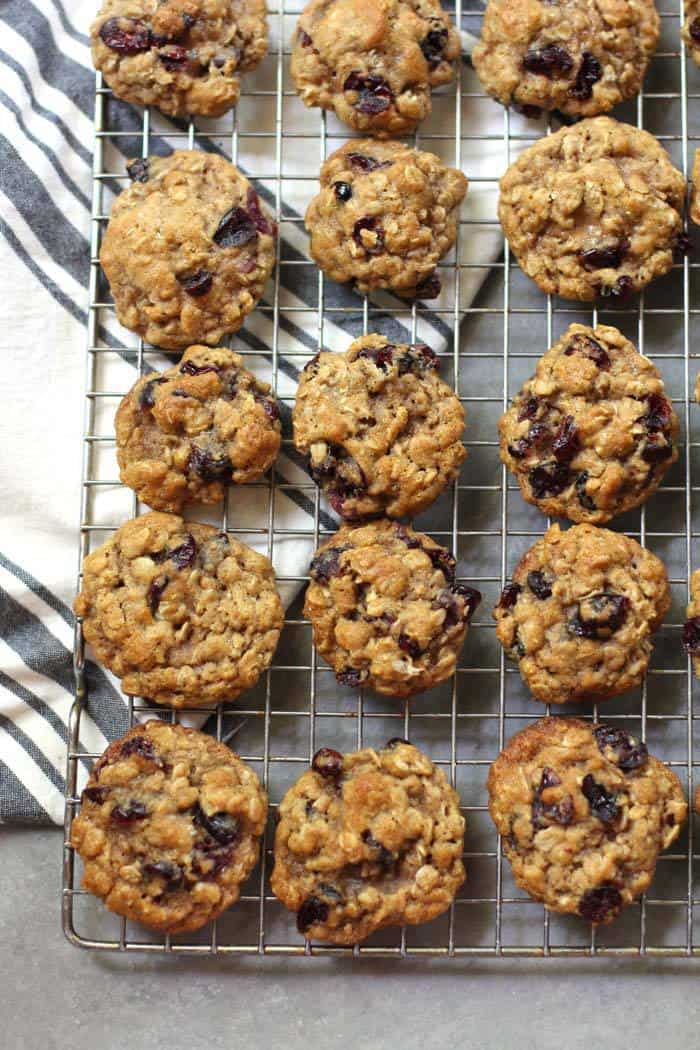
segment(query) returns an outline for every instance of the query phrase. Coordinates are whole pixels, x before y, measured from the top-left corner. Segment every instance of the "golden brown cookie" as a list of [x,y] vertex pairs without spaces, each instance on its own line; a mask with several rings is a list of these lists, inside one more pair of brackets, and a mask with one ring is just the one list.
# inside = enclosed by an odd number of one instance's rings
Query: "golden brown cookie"
[[173,707],[198,706],[232,700],[252,686],[269,666],[279,638],[284,616],[270,561],[242,543],[208,525],[186,522],[174,515],[151,512],[122,525],[107,542],[84,559],[82,587],[73,607],[83,621],[83,634],[100,661],[121,679],[124,692]]
[[696,676],[700,678],[700,570],[695,570],[690,579],[690,601],[687,608],[687,617],[683,630],[683,642],[685,650],[692,658],[693,669]]
[[380,750],[367,749],[345,755],[326,747],[315,754],[312,766],[285,795],[279,807],[279,821],[275,838],[275,866],[270,880],[273,892],[287,908],[297,913],[297,927],[307,938],[341,944],[355,944],[383,926],[425,923],[448,909],[465,875],[462,859],[464,824],[457,795],[440,769],[408,741],[393,739]]
[[267,25],[265,0],[105,0],[91,28],[93,62],[114,94],[126,101],[147,106],[153,105],[171,116],[199,114],[211,117],[218,116],[235,105],[239,95],[239,73],[254,69],[267,53]]
[[229,349],[190,346],[179,364],[161,373],[150,373],[138,380],[120,404],[115,421],[120,480],[134,490],[141,500],[156,510],[177,511],[190,502],[217,503],[223,501],[228,482],[245,483],[260,477],[274,463],[280,444],[279,404],[269,395],[269,388],[243,367],[243,358]]
[[309,458],[311,475],[324,490],[335,511],[349,520],[384,513],[392,517],[414,516],[429,505],[456,476],[466,453],[461,441],[465,413],[455,392],[438,376],[436,355],[425,345],[392,344],[382,335],[369,335],[354,341],[345,353],[321,352],[303,370],[293,412],[294,441],[297,449]]
[[482,597],[473,587],[456,583],[456,565],[453,556],[429,537],[399,523],[382,519],[361,525],[344,525],[319,548],[310,566],[311,581],[306,594],[304,614],[311,622],[315,647],[335,671],[339,683],[355,687],[366,686],[381,694],[404,698],[439,684],[454,673],[470,620]]
[[389,289],[401,297],[431,299],[439,294],[440,283],[434,267],[455,243],[458,228],[459,206],[467,191],[467,180],[460,171],[445,166],[437,156],[396,142],[379,142],[375,140],[351,140],[328,157],[320,170],[320,193],[309,203],[304,222],[310,235],[310,252],[315,262],[332,279],[341,283],[353,281],[356,290],[365,293],[378,288]]
[[683,246],[682,231],[685,178],[672,164],[668,154],[651,134],[603,115],[580,122],[541,139],[523,151],[501,179],[498,215],[509,244],[521,268],[544,292],[579,301],[590,301],[602,295],[620,298],[639,290],[671,268],[675,251]]
[[196,930],[231,906],[239,898],[240,888],[256,864],[267,815],[267,798],[254,772],[223,744],[195,730],[154,720],[132,728],[122,738],[112,743],[95,765],[81,797],[81,809],[71,826],[71,843],[84,861],[83,887],[102,899],[109,910],[154,929],[172,933]]
[[127,166],[133,184],[115,199],[99,256],[113,295],[118,321],[155,345],[168,349],[181,349],[197,342],[216,345],[225,335],[238,330],[258,302],[274,266],[276,227],[261,205],[257,193],[235,166],[216,154],[184,149],[168,156],[138,159]]
[[517,479],[523,497],[548,515],[566,517],[573,521],[600,524],[644,502],[657,489],[669,467],[676,461],[679,423],[657,368],[614,327],[572,324],[557,343],[539,359],[534,376],[528,379],[499,423],[501,459]]
[[653,0],[561,0],[554,4],[545,0],[489,0],[484,16],[481,38],[473,53],[474,67],[486,91],[505,105],[511,104],[532,117],[542,110],[556,110],[574,117],[602,114],[639,92],[649,61],[657,46],[660,22]]
[[670,593],[666,569],[659,558],[625,535],[581,523],[563,532],[555,524],[531,547],[518,564],[493,613],[497,637],[509,657],[518,661],[520,674],[535,698],[544,702],[561,703],[579,699],[612,697],[635,687],[643,679],[652,651],[652,637],[670,607]]
[[431,90],[453,78],[453,63],[460,55],[460,38],[438,0],[311,0],[300,15],[292,47],[291,71],[295,86],[305,106],[334,110],[341,120],[357,131],[379,137],[409,133],[431,112]]
[[696,224],[700,224],[700,149],[697,149],[694,155],[691,178],[691,183],[689,205],[689,214],[692,221]]
[[488,780],[490,814],[502,838],[503,850],[512,866],[516,884],[552,911],[577,914],[595,925],[607,923],[650,886],[659,853],[677,839],[687,815],[687,806],[680,780],[668,766],[648,753],[647,746],[613,725],[595,725],[573,718],[544,718],[513,736],[490,769]]

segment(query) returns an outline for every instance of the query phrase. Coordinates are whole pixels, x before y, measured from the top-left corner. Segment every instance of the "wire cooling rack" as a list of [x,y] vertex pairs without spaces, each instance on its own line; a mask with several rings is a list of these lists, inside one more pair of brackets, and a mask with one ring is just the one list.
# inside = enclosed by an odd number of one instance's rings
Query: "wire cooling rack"
[[[605,702],[600,715],[641,734],[692,789],[697,718],[690,670],[679,643],[690,568],[698,562],[698,433],[690,403],[700,308],[692,306],[700,264],[688,257],[637,300],[593,311],[543,296],[497,246],[496,181],[518,150],[557,125],[527,121],[486,99],[466,62],[453,83],[435,94],[433,115],[421,128],[416,142],[464,169],[471,182],[455,251],[441,267],[444,295],[431,307],[359,297],[324,280],[305,254],[302,205],[315,193],[319,162],[349,134],[332,116],[303,109],[288,74],[289,44],[300,5],[283,2],[270,13],[271,49],[260,69],[246,77],[237,111],[220,121],[175,126],[153,111],[141,113],[115,100],[97,77],[83,474],[79,560],[128,517],[143,510],[117,480],[113,428],[115,406],[139,373],[163,364],[163,356],[117,326],[97,257],[111,193],[125,186],[124,157],[185,147],[219,148],[243,167],[276,213],[280,227],[279,263],[270,293],[230,344],[269,378],[284,406],[293,404],[295,371],[321,346],[396,326],[440,349],[442,375],[451,379],[466,408],[469,455],[457,485],[414,523],[456,552],[459,577],[479,587],[484,595],[454,680],[408,703],[345,691],[316,657],[297,593],[290,605],[275,662],[263,680],[237,704],[208,712],[207,729],[231,744],[258,772],[270,793],[271,817],[258,866],[236,906],[196,935],[159,936],[109,914],[80,887],[80,863],[68,843],[86,762],[98,756],[81,749],[81,717],[90,704],[80,627],[75,632],[76,697],[70,724],[63,880],[63,928],[70,941],[84,948],[159,953],[391,956],[688,956],[700,954],[692,829],[660,860],[651,893],[597,933],[574,917],[550,915],[516,889],[486,808],[485,780],[489,764],[512,734],[545,712],[530,698],[496,643],[489,612],[516,561],[547,526],[540,513],[525,504],[498,461],[496,420],[544,351],[572,321],[614,323],[659,365],[682,422],[681,458],[647,506],[615,523],[659,554],[669,567],[674,605],[657,639],[651,671],[637,693]],[[449,913],[424,926],[385,930],[355,949],[308,944],[269,890],[274,814],[280,799],[322,744],[345,750],[381,743],[395,735],[408,736],[444,768],[459,791],[467,823],[465,855],[468,877]],[[310,479],[283,460],[266,482],[232,491],[217,524],[269,554],[288,596],[302,590],[306,575],[286,573],[277,554],[288,540],[306,545],[304,567],[332,523]],[[686,175],[700,134],[700,75],[680,47],[681,1],[661,3],[662,37],[641,96],[615,114],[656,134]],[[478,34],[481,14],[458,0],[451,13],[463,30]],[[187,719],[189,712],[166,713],[125,697],[130,723],[146,715]],[[597,718],[597,708],[572,706],[566,713]],[[293,456],[288,424],[283,447]],[[257,518],[246,510],[255,493]]]

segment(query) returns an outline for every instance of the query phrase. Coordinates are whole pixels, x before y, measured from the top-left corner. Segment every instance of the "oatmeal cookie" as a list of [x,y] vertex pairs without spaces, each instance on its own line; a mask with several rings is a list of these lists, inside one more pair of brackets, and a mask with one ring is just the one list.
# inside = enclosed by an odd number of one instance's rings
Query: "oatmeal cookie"
[[593,725],[574,718],[544,718],[513,736],[491,767],[488,780],[490,814],[498,830],[517,885],[552,911],[577,914],[595,925],[609,923],[623,907],[647,890],[651,882],[659,853],[677,839],[688,812],[680,779],[662,761],[648,754],[646,745],[615,725]]
[[448,909],[465,875],[462,859],[464,824],[457,795],[441,770],[410,742],[394,738],[380,750],[367,749],[343,755],[331,748],[321,748],[314,757],[311,770],[304,773],[281,801],[274,848],[275,864],[271,879],[272,892],[289,909],[297,913],[297,927],[307,938],[341,944],[355,944],[383,926],[425,923]]
[[71,842],[84,861],[83,887],[102,899],[111,911],[156,930],[173,933],[196,930],[219,915],[239,898],[240,888],[256,864],[267,815],[267,798],[254,772],[225,745],[196,730],[155,720],[136,726],[110,745],[95,765],[81,797],[81,811],[72,823]]
[[497,623],[496,634],[507,655],[519,663],[520,674],[535,698],[544,702],[559,703],[585,698],[602,698],[618,695],[638,685],[647,669],[653,646],[651,639],[670,607],[670,591],[666,571],[659,558],[625,535],[581,523],[564,532],[555,524],[531,547],[518,564],[493,613]]
[[456,563],[451,554],[429,537],[397,522],[382,519],[361,525],[344,525],[319,548],[310,566],[311,581],[306,594],[304,614],[312,623],[315,646],[334,670],[339,683],[355,687],[366,686],[378,693],[404,698],[437,685],[454,673],[470,620],[482,597],[473,587],[456,583]]
[[210,152],[182,150],[163,157],[142,158],[127,165],[133,184],[115,199],[99,257],[113,294],[118,321],[153,344],[166,349],[180,349],[198,342],[215,345],[227,334],[237,330],[257,304],[274,266],[276,226],[261,206],[257,192],[229,161]]
[[683,630],[683,642],[686,652],[691,656],[695,675],[700,678],[700,570],[696,570],[692,575],[690,581],[690,600],[687,610],[687,617]]
[[300,16],[292,48],[291,71],[295,86],[305,106],[334,110],[339,118],[355,130],[378,137],[409,133],[431,112],[431,89],[450,81],[453,76],[453,62],[460,56],[460,38],[437,0],[310,0]]
[[700,225],[700,149],[697,149],[694,155],[691,178],[691,184],[689,204],[689,214],[693,223]]
[[547,515],[598,524],[641,504],[657,489],[668,467],[677,460],[678,418],[664,392],[664,384],[653,362],[641,355],[617,329],[607,326],[589,327],[573,323],[558,342],[539,359],[534,376],[527,381],[499,423],[501,459],[517,479],[524,499],[538,506]]
[[154,105],[168,115],[179,117],[193,113],[215,118],[234,106],[239,96],[239,73],[253,70],[267,53],[268,36],[265,0],[106,0],[91,28],[91,45],[94,64],[116,96],[130,102],[147,106]]
[[687,48],[690,56],[700,66],[700,0],[684,0],[684,9],[685,19],[682,31],[682,38]]
[[179,364],[161,373],[151,373],[139,379],[120,404],[115,421],[120,480],[134,490],[140,499],[156,510],[178,511],[189,502],[216,503],[223,501],[228,482],[243,483],[259,478],[274,462],[280,445],[279,405],[269,394],[269,388],[243,367],[243,358],[229,349],[194,346],[188,349]]
[[509,244],[521,268],[544,292],[579,301],[590,301],[601,295],[620,298],[638,291],[670,269],[683,227],[682,214],[686,182],[656,139],[647,132],[607,117],[596,117],[561,129],[524,150],[501,179],[498,214]]
[[263,555],[210,526],[189,522],[170,514],[150,512],[122,525],[104,545],[85,557],[82,586],[73,608],[83,620],[83,634],[100,661],[121,679],[124,691],[171,707],[198,706],[232,700],[252,686],[269,666],[285,619],[270,562]]
[[428,506],[456,476],[466,453],[461,441],[465,413],[456,394],[437,374],[437,356],[425,345],[390,344],[384,336],[370,335],[354,341],[345,353],[322,352],[309,362],[302,373],[293,414],[294,440],[297,449],[309,457],[311,474],[323,489],[336,512],[349,519],[384,513],[392,517],[413,516]]
[[489,0],[484,16],[481,38],[472,55],[474,67],[487,93],[506,105],[510,104],[534,117],[532,110],[556,110],[574,117],[588,117],[603,113],[639,92],[649,61],[658,44],[660,21],[653,0],[562,0],[555,4],[542,0]]
[[401,297],[429,299],[439,295],[441,285],[434,267],[452,247],[457,237],[460,204],[467,191],[467,180],[460,171],[445,166],[436,155],[411,148],[400,143],[368,140],[351,140],[332,154],[323,164],[320,175],[320,193],[309,203],[304,222],[310,235],[310,252],[317,265],[332,279],[341,283],[352,281],[359,292],[365,293],[378,288],[389,289]]

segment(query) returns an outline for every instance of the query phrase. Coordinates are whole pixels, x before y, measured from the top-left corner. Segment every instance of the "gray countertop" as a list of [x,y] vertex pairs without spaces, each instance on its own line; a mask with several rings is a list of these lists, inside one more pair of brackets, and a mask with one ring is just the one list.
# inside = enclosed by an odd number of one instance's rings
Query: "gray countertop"
[[221,1047],[330,1048],[357,1044],[379,1050],[458,1046],[491,1050],[591,1050],[596,1047],[650,1050],[663,1044],[671,1050],[698,1047],[700,960],[490,960],[397,962],[389,960],[148,958],[83,952],[70,946],[60,933],[59,904],[61,830],[3,829],[3,891],[0,897],[0,986],[3,990],[2,1050],[216,1050]]

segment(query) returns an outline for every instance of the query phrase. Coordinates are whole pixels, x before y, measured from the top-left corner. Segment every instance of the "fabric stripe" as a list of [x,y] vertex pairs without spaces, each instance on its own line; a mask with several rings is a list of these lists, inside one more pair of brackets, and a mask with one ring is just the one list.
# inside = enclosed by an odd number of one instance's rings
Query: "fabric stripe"
[[2,802],[2,823],[25,823],[46,825],[53,822],[52,816],[37,800],[34,795],[14,774],[4,762],[0,760],[0,798]]

